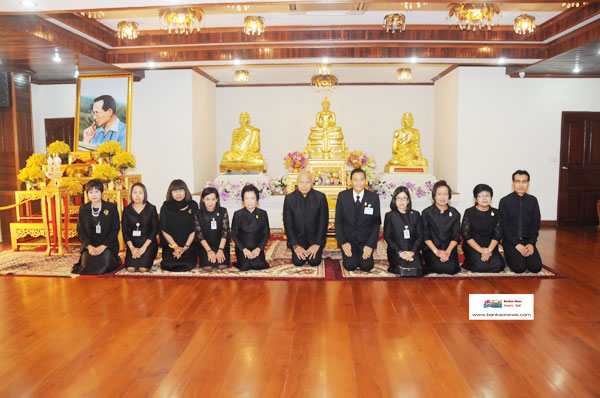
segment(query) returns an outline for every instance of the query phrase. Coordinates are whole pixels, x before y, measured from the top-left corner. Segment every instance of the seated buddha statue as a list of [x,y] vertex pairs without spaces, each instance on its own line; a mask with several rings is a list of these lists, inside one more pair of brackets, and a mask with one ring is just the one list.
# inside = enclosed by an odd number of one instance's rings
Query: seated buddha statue
[[392,151],[393,155],[392,158],[386,165],[385,171],[388,173],[393,172],[395,168],[419,168],[426,174],[429,162],[422,155],[420,145],[420,137],[419,130],[412,128],[414,120],[411,113],[404,113],[401,120],[402,128],[395,131],[393,136]]
[[336,120],[335,113],[329,110],[330,104],[326,96],[322,104],[322,111],[318,112],[316,118],[316,126],[311,128],[311,132],[309,136],[309,142],[305,152],[307,152],[309,158],[316,159],[345,159],[346,149],[344,142],[344,138],[341,127],[336,126]]
[[224,153],[220,166],[221,173],[232,172],[240,172],[244,173],[251,172],[264,172],[264,162],[263,157],[260,153],[261,146],[260,143],[260,130],[249,124],[251,120],[248,113],[244,112],[240,114],[240,127],[234,130],[232,134],[232,141],[230,150]]

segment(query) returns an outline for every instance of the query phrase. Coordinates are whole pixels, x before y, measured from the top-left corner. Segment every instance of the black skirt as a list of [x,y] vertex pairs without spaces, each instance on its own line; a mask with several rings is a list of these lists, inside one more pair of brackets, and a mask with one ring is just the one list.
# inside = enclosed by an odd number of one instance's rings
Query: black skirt
[[119,257],[114,255],[108,247],[99,255],[93,256],[85,249],[81,255],[80,260],[73,268],[72,272],[76,274],[85,275],[100,275],[112,272],[118,269],[121,264]]
[[197,265],[198,258],[197,257],[197,252],[195,246],[193,246],[186,250],[179,259],[175,258],[173,255],[174,251],[168,246],[162,246],[162,257],[161,268],[166,271],[175,272],[185,272],[194,269]]
[[125,260],[125,267],[129,268],[131,267],[136,269],[143,268],[150,269],[153,265],[156,258],[158,249],[158,245],[154,242],[149,245],[143,255],[139,258],[133,258],[131,251],[128,247],[127,250]]

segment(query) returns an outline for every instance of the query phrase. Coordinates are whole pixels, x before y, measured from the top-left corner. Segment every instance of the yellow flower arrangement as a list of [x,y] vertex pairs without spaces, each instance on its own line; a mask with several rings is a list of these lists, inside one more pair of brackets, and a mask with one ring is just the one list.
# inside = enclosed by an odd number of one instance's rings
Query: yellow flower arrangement
[[113,156],[118,153],[123,152],[123,149],[120,143],[116,141],[107,141],[99,146],[98,149],[98,153],[100,157]]
[[33,167],[29,166],[21,169],[18,175],[18,179],[23,182],[31,184],[36,184],[45,181],[46,179],[45,173],[43,171],[40,167]]
[[70,153],[70,149],[69,145],[62,141],[55,141],[48,146],[46,150],[47,154],[55,154],[55,153],[62,157],[62,156],[67,155]]
[[118,178],[119,172],[112,165],[108,164],[99,164],[94,167],[92,174],[92,178],[101,180],[103,182],[109,182],[113,181]]
[[27,159],[26,163],[26,167],[37,167],[41,168],[43,166],[47,165],[47,159],[45,155],[40,153],[36,153],[38,154],[33,154]]
[[113,158],[112,165],[117,168],[125,170],[126,169],[135,167],[136,163],[136,159],[134,155],[129,152],[124,152],[117,153]]
[[83,192],[83,185],[75,181],[70,181],[62,180],[60,186],[62,187],[66,187],[71,196],[77,195],[81,195]]

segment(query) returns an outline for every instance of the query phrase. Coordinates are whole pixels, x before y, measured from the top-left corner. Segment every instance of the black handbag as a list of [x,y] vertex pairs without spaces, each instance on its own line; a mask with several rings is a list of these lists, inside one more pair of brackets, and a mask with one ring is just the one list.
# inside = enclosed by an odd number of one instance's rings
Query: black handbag
[[399,267],[399,271],[397,275],[400,277],[422,277],[423,275],[422,268],[416,268],[418,267],[412,268],[407,268]]

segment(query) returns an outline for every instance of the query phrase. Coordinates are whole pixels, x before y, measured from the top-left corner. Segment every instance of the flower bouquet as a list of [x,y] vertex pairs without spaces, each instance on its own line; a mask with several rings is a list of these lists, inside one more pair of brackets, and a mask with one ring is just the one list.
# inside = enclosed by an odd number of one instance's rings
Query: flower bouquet
[[47,154],[49,155],[53,154],[57,154],[61,159],[64,163],[68,160],[69,152],[70,154],[70,149],[69,145],[62,141],[57,140],[49,145],[46,149]]
[[42,168],[42,166],[46,166],[47,164],[47,159],[45,155],[40,153],[36,153],[38,154],[33,154],[27,159],[26,163],[26,167],[37,167]]
[[307,159],[302,152],[293,151],[295,152],[289,152],[284,158],[284,163],[286,167],[289,171],[297,172],[301,169],[305,168],[307,164]]
[[369,184],[373,184],[374,178],[374,174],[376,163],[374,159],[367,156],[367,154],[361,151],[352,151],[347,159],[347,165],[352,169],[361,168],[365,171]]
[[46,181],[46,176],[44,172],[41,167],[35,166],[28,166],[22,169],[21,169],[18,175],[18,179],[23,182],[34,188],[37,188],[39,184]]
[[92,173],[92,179],[97,179],[103,182],[103,183],[107,183],[112,182],[118,178],[119,174],[116,168],[109,164],[99,164],[95,165]]
[[273,193],[276,194],[282,195],[286,194],[287,180],[284,176],[279,176],[271,182],[273,186]]
[[124,151],[120,152],[113,156],[112,165],[118,169],[123,174],[129,168],[135,167],[136,163],[136,159],[134,155],[129,152]]
[[429,181],[422,183],[415,183],[408,181],[402,182],[401,184],[397,184],[394,182],[388,182],[380,181],[375,184],[375,192],[379,195],[384,199],[388,197],[392,198],[394,190],[399,186],[404,186],[409,189],[412,199],[421,198],[426,196],[430,196],[433,188],[433,182]]
[[120,143],[116,141],[108,141],[98,146],[98,154],[99,158],[108,158],[108,163],[112,163],[113,156],[124,151]]

